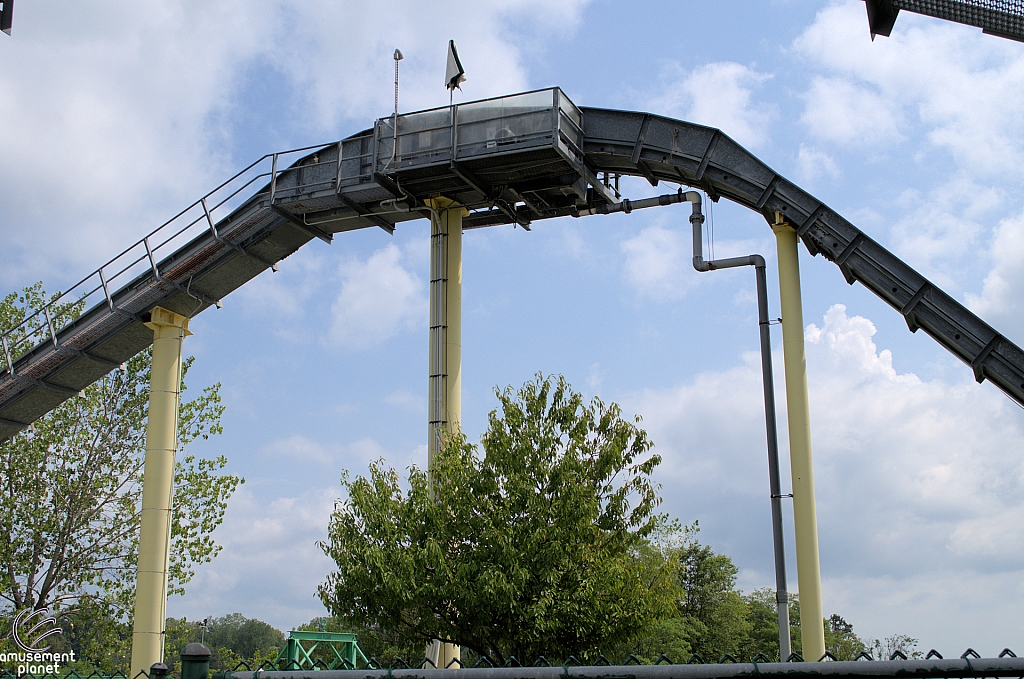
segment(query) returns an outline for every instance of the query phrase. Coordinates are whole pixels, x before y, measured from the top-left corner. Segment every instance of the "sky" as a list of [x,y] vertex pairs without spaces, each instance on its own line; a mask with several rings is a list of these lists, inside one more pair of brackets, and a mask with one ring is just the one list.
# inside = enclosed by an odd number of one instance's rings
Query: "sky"
[[[400,109],[409,111],[448,103],[443,86],[447,40],[455,39],[469,79],[455,97],[463,101],[557,85],[578,105],[647,111],[718,127],[901,257],[1020,346],[1024,339],[1024,45],[903,11],[890,37],[871,41],[862,0],[681,1],[539,0],[340,2],[253,0],[76,3],[18,2],[12,37],[0,37],[0,290],[12,291],[41,280],[48,290],[64,289],[262,154],[333,141],[365,129],[393,108],[393,49],[403,50]],[[579,390],[640,415],[663,461],[657,472],[666,512],[686,523],[699,520],[700,540],[735,559],[744,592],[774,584],[753,271],[692,271],[685,210],[679,207],[536,223],[531,232],[501,226],[468,232],[464,244],[463,427],[477,441],[499,388],[517,386],[539,372],[563,374]],[[984,655],[1024,646],[1024,412],[990,384],[976,385],[970,370],[862,287],[847,285],[837,267],[800,249],[824,610],[842,615],[863,638],[906,634],[948,656],[972,646]],[[189,448],[197,456],[227,455],[230,471],[245,477],[214,537],[224,548],[167,607],[169,615],[193,619],[238,612],[288,630],[325,612],[314,593],[333,565],[317,546],[340,491],[342,470],[360,475],[378,457],[397,469],[426,464],[428,224],[402,222],[393,236],[373,228],[311,243],[195,319],[185,350],[197,358],[188,383],[193,391],[219,381],[226,406],[223,435]],[[713,210],[715,256],[765,255],[773,316],[779,308],[773,237],[762,217],[723,200]],[[786,448],[781,352],[775,352],[782,450]],[[790,508],[786,506],[791,591],[797,589]],[[622,182],[628,198],[658,193],[641,179]]]

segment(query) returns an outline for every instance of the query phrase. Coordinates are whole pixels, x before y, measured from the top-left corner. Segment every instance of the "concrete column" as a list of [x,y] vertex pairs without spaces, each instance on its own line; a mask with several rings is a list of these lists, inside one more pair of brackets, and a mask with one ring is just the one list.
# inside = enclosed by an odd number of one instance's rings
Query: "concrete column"
[[[429,381],[428,472],[432,474],[435,456],[439,449],[443,434],[460,430],[461,415],[462,321],[462,223],[465,209],[447,198],[436,198],[427,203],[436,210],[437,216],[431,218]],[[460,647],[435,641],[427,645],[426,653],[438,668],[445,668],[452,660],[461,658]]]
[[148,672],[152,665],[163,661],[173,485],[180,393],[183,338],[188,335],[188,318],[156,306],[151,313],[151,321],[146,324],[154,333],[144,469],[144,476],[130,677],[135,677],[140,671]]
[[812,458],[803,317],[798,254],[797,232],[778,215],[773,228],[777,241],[781,308],[794,514],[795,535],[802,635],[802,656],[807,661],[817,661],[825,654],[825,649],[816,510]]

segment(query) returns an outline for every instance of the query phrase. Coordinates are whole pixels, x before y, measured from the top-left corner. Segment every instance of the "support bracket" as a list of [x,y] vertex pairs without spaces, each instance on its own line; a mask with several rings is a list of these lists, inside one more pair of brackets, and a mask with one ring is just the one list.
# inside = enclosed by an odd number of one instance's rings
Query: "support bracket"
[[393,235],[395,230],[395,225],[382,217],[372,212],[357,202],[349,198],[339,191],[337,194],[339,201],[362,217],[372,222],[388,233]]
[[302,230],[317,238],[329,244],[333,241],[333,236],[309,224],[283,208],[277,205],[271,205],[272,210]]

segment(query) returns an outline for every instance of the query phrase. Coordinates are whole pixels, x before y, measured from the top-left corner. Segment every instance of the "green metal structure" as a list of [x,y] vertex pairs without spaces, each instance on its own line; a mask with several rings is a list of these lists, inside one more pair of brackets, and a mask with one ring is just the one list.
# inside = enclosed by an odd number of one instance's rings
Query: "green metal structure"
[[[359,647],[356,634],[320,631],[298,631],[294,630],[289,632],[288,637],[274,664],[279,670],[320,670],[351,669],[368,664],[368,660]],[[320,658],[313,659],[317,649],[325,649]]]

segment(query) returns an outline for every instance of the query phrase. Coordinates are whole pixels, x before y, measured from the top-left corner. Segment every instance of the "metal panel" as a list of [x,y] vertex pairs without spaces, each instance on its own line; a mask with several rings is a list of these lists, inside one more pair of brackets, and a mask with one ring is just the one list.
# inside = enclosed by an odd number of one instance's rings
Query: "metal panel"
[[980,28],[986,33],[1024,42],[1024,0],[867,0],[867,9],[870,29],[873,37],[877,35],[889,36],[900,9]]

